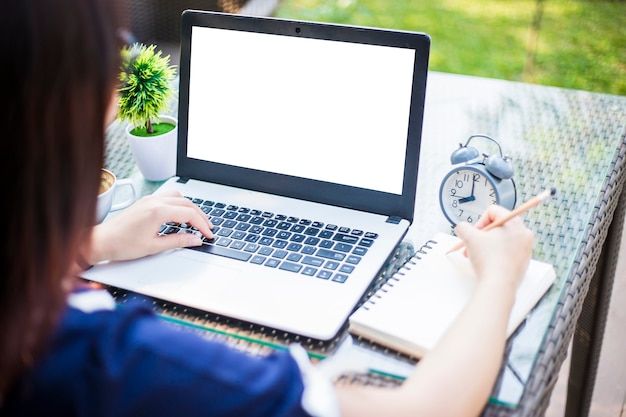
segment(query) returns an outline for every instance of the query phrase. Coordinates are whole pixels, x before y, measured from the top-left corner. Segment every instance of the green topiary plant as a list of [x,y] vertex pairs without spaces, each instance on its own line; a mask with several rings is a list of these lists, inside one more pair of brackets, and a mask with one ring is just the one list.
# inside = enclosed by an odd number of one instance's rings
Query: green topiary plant
[[121,82],[118,117],[131,123],[136,127],[130,133],[140,136],[146,136],[164,133],[175,128],[169,124],[159,124],[159,114],[166,110],[172,93],[171,88],[171,83],[175,75],[175,67],[170,65],[170,55],[163,57],[161,51],[156,51],[156,45],[147,46],[139,42],[132,45],[124,47],[122,51],[122,63],[119,78]]

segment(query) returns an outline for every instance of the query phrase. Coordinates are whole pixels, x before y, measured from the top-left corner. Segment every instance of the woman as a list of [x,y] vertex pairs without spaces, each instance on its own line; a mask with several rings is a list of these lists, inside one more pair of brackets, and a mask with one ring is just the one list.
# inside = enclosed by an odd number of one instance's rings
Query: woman
[[500,367],[507,323],[515,291],[531,255],[532,235],[518,218],[487,233],[477,230],[506,213],[506,209],[491,207],[476,228],[461,223],[457,228],[480,282],[470,303],[437,347],[420,361],[413,375],[398,389],[382,389],[334,385],[302,358],[302,351],[277,352],[266,358],[251,357],[195,335],[174,330],[140,307],[115,308],[112,299],[102,292],[81,291],[76,278],[79,267],[100,261],[136,258],[166,249],[201,244],[198,238],[190,235],[156,236],[158,226],[167,221],[188,222],[210,237],[211,225],[201,211],[179,194],[144,198],[108,222],[93,228],[105,128],[115,115],[115,92],[121,44],[119,33],[125,26],[111,0],[24,0],[5,3],[0,22],[5,79],[0,119],[4,130],[5,157],[1,168],[5,182],[6,219],[3,236],[0,318],[3,337],[0,343],[0,409],[3,415],[236,415],[257,416],[477,415],[484,406]]

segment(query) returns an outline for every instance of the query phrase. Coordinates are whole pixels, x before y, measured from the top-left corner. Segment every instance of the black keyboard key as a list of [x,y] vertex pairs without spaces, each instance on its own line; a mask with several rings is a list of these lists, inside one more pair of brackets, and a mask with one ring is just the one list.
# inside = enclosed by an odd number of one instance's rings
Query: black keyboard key
[[305,235],[312,236],[316,236],[320,231],[320,229],[312,227],[308,227],[304,232]]
[[292,223],[296,223],[300,220],[298,218],[294,217],[288,217],[287,220],[288,222]]
[[244,251],[252,253],[256,252],[259,248],[259,245],[258,245],[254,243],[249,243],[245,246]]
[[227,228],[234,228],[237,224],[237,222],[233,220],[227,220],[223,222],[221,226]]
[[304,256],[298,253],[294,253],[292,252],[287,256],[287,260],[290,261],[295,262],[299,262],[301,258]]
[[343,261],[344,257],[345,259],[345,254],[325,249],[319,249],[316,254],[316,256],[317,256],[328,259],[339,261]]
[[282,221],[276,225],[276,228],[280,230],[288,230],[292,225],[292,224],[288,222]]
[[262,226],[267,227],[275,227],[278,223],[276,220],[272,219],[266,219],[262,225]]
[[256,225],[249,228],[249,232],[255,234],[260,234],[263,230],[264,229],[260,226],[256,226]]
[[239,231],[246,231],[252,226],[248,223],[238,223],[235,229]]
[[324,227],[324,223],[316,221],[315,220],[312,224],[312,227],[320,229]]
[[333,224],[328,224],[326,227],[327,230],[333,231],[337,230],[338,226]]
[[302,249],[303,245],[298,243],[290,243],[287,247],[286,249],[290,251],[297,252],[298,252]]
[[232,234],[233,230],[231,229],[226,228],[222,228],[215,234],[219,236],[228,237]]
[[284,261],[280,264],[280,265],[279,269],[297,273],[302,269],[302,265],[290,262]]
[[347,257],[346,262],[354,265],[358,264],[361,260],[361,257],[353,255],[351,255]]
[[260,237],[258,234],[249,234],[243,239],[247,242],[253,243],[257,242]]
[[351,234],[355,236],[362,236],[364,232],[362,230],[358,230],[354,229],[356,230],[352,230]]
[[287,219],[287,216],[281,214],[277,214],[274,218],[279,221],[283,221]]
[[347,280],[348,276],[349,275],[343,274],[338,273],[333,276],[332,281],[336,282],[343,283]]
[[277,234],[278,230],[276,229],[269,228],[265,228],[261,234],[264,236],[273,237]]
[[267,258],[263,256],[258,255],[254,255],[250,261],[250,262],[254,264],[263,264]]
[[242,213],[237,216],[236,220],[242,222],[246,222],[252,217],[248,214]]
[[272,212],[268,212],[266,211],[261,214],[262,217],[269,218],[273,217],[274,214]]
[[222,209],[226,207],[226,204],[218,202],[216,203],[215,203],[214,207],[219,208],[217,209]]
[[250,223],[254,225],[258,225],[262,223],[265,219],[259,216],[255,216],[250,219],[249,222]]
[[332,237],[334,233],[334,232],[327,230],[323,230],[319,233],[318,237],[322,238],[323,239],[327,239]]
[[289,240],[292,242],[301,243],[305,240],[306,237],[304,235],[298,234],[294,234]]
[[284,240],[276,240],[272,245],[272,247],[280,249],[284,249],[288,244],[288,242]]
[[337,251],[348,253],[352,251],[353,245],[346,244],[344,243],[338,243],[340,242],[336,243],[333,249]]
[[332,248],[335,243],[333,241],[329,240],[324,240],[318,245],[322,248],[328,249]]
[[230,246],[230,248],[240,250],[244,248],[245,244],[245,242],[239,240],[235,240]]
[[269,258],[265,263],[264,265],[270,267],[275,268],[280,264],[280,260],[278,259],[273,258]]
[[305,245],[317,246],[319,244],[320,240],[319,238],[313,237],[308,237],[304,242]]
[[283,231],[279,231],[276,236],[277,239],[288,240],[292,234],[290,233],[292,232]]
[[[225,212],[223,209],[215,208],[211,211],[210,215],[218,217],[223,215]],[[216,205],[217,207],[217,204]]]
[[272,253],[274,249],[270,247],[266,246],[264,246],[257,252],[261,255],[268,256]]
[[368,249],[365,249],[367,248],[357,246],[357,247],[354,248],[353,253],[355,255],[362,256],[366,254]]
[[379,235],[377,233],[367,232],[365,233],[365,237],[370,239],[374,239],[378,238]]
[[272,255],[272,257],[280,259],[284,259],[288,254],[288,252],[284,250],[275,250]]
[[302,274],[305,275],[310,276],[314,276],[318,269],[309,266],[305,266],[303,270],[302,269]]
[[177,233],[179,229],[178,227],[174,226],[166,226],[165,230],[162,233],[166,235],[171,234]]
[[323,279],[328,279],[332,276],[332,272],[331,272],[327,270],[320,270],[316,277]]
[[295,233],[302,233],[305,229],[306,227],[302,225],[293,225],[291,229],[290,230]]
[[244,261],[248,261],[252,255],[243,251],[235,250],[225,247],[213,245],[207,245],[203,244],[202,246],[194,247],[190,247],[189,249],[195,250],[216,255],[238,260]]
[[311,256],[305,256],[303,260],[302,261],[303,264],[317,267],[321,267],[322,266],[324,262],[322,259],[313,257]]
[[340,267],[339,272],[343,273],[348,274],[352,273],[354,269],[354,266],[345,264],[344,264]]
[[237,217],[238,215],[239,214],[235,211],[227,211],[223,216],[224,218],[229,219],[233,219]]
[[351,229],[347,227],[340,227],[339,229],[339,233],[350,233],[350,231]]
[[216,241],[216,245],[227,247],[228,246],[232,243],[232,239],[230,239],[226,237],[221,237]]
[[304,219],[300,220],[299,224],[307,226],[311,224],[312,222],[312,221],[307,219]]
[[339,242],[351,244],[356,244],[358,241],[358,237],[340,233],[337,233],[333,238],[334,241]]
[[374,242],[373,240],[369,239],[363,238],[359,243],[360,246],[369,247],[371,247]]
[[335,270],[339,267],[339,263],[335,261],[328,261],[324,264],[324,268],[327,269],[331,270]]
[[306,246],[301,250],[301,254],[302,253],[306,255],[311,255],[315,253],[316,249],[316,247],[310,246]]

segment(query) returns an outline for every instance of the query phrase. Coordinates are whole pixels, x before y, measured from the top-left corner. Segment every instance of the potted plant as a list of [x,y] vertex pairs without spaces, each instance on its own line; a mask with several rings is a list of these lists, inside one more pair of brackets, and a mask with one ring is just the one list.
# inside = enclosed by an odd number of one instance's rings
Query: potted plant
[[177,131],[177,118],[163,114],[167,109],[172,93],[172,82],[175,76],[175,67],[170,65],[170,55],[162,56],[162,52],[156,50],[156,45],[147,46],[138,42],[122,49],[122,64],[119,78],[122,84],[119,90],[118,118],[129,123],[126,129],[132,153],[139,168],[145,178],[151,181],[162,181],[174,175],[176,168]]

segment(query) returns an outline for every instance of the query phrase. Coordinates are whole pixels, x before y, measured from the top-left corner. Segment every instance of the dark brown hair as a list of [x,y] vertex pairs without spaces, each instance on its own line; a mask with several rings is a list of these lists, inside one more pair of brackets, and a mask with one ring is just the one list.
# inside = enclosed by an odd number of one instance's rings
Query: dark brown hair
[[115,87],[121,43],[117,35],[121,23],[118,17],[119,8],[110,0],[13,0],[4,3],[0,19],[0,37],[4,74],[0,106],[0,120],[3,156],[0,165],[5,216],[2,237],[2,272],[0,283],[0,398],[41,352],[64,306],[67,293],[63,285],[80,250],[89,244],[90,229],[94,222],[97,191],[103,158],[103,139],[105,128],[105,113]]

